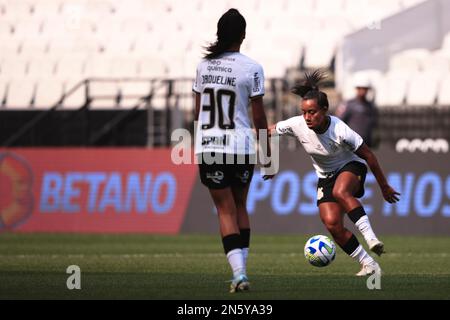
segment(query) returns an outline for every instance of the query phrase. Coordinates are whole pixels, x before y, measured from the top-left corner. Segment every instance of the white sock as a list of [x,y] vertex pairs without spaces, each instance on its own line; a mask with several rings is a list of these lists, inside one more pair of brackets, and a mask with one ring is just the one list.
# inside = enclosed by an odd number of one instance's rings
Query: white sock
[[363,215],[355,224],[356,226],[363,236],[366,241],[367,242],[373,239],[377,239],[377,238],[371,226],[369,219],[367,215]]
[[245,267],[247,266],[247,262],[249,253],[249,249],[248,247],[246,248],[242,248],[242,251],[244,259],[244,263]]
[[238,248],[240,249],[235,249],[228,252],[226,256],[231,267],[233,272],[233,276],[235,277],[243,273],[245,274],[245,269],[244,258],[243,254],[242,249]]
[[359,245],[355,250],[350,256],[361,264],[364,265],[370,264],[375,261],[373,259],[369,254],[368,254],[362,246],[363,245]]

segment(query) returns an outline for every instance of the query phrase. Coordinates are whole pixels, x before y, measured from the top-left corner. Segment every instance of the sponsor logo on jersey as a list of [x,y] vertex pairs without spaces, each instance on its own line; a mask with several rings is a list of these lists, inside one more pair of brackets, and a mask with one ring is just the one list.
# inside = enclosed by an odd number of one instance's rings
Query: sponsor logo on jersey
[[336,143],[332,142],[329,143],[329,144],[331,152],[334,153],[337,151],[338,147],[338,145]]
[[202,146],[228,146],[229,144],[229,139],[227,135],[222,135],[224,136],[206,136],[202,137]]
[[220,72],[225,72],[229,73],[233,72],[233,69],[230,67],[214,66],[208,66],[207,69],[209,72],[215,71]]
[[258,72],[254,73],[254,83],[253,92],[259,92],[260,90],[260,78]]
[[221,171],[216,171],[212,173],[207,173],[206,176],[207,179],[211,179],[214,183],[220,184],[224,177],[224,173]]

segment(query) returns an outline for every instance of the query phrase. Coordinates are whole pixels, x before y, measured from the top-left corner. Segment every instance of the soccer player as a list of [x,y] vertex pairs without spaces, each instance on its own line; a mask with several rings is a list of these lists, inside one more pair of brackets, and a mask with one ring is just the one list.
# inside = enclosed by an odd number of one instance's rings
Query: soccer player
[[375,273],[382,273],[379,265],[365,250],[352,233],[344,227],[344,212],[348,216],[362,234],[368,245],[370,250],[380,256],[384,251],[384,244],[376,237],[363,207],[358,199],[364,195],[364,183],[367,171],[366,162],[372,171],[381,189],[384,198],[388,203],[393,203],[399,200],[399,194],[387,182],[384,174],[375,156],[363,141],[361,137],[342,121],[336,117],[327,115],[329,105],[327,95],[319,89],[318,84],[324,75],[317,70],[310,74],[306,72],[306,79],[304,84],[295,86],[291,92],[303,98],[300,106],[302,114],[270,126],[270,134],[289,135],[296,137],[301,143],[305,150],[311,157],[316,172],[319,177],[317,191],[317,203],[322,221],[338,245],[349,255],[361,264],[362,268],[356,275],[363,276]]
[[240,53],[240,47],[245,37],[246,22],[243,16],[235,9],[231,9],[222,15],[217,24],[217,40],[206,48],[208,52],[198,66],[193,90],[196,94],[196,108],[197,132],[195,144],[195,153],[199,162],[199,170],[201,181],[208,189],[217,210],[223,247],[233,273],[233,278],[230,288],[231,293],[248,290],[249,286],[246,270],[250,239],[250,226],[246,203],[248,191],[254,169],[255,152],[253,134],[247,108],[251,104],[253,120],[256,129],[267,129],[267,121],[263,106],[264,84],[264,73],[260,64]]

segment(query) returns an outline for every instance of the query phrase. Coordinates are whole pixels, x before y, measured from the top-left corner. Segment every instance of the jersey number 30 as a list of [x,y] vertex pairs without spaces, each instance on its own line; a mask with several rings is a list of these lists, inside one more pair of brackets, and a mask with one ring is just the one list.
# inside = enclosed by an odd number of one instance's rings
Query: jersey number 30
[[[209,112],[209,123],[202,124],[202,129],[209,129],[213,127],[215,123],[216,105],[217,105],[218,120],[218,125],[220,129],[235,129],[235,124],[233,120],[234,116],[236,96],[235,92],[228,90],[220,89],[215,93],[214,89],[210,88],[205,88],[203,93],[209,95],[210,105],[202,105],[202,111]],[[228,114],[228,118],[231,123],[224,123],[223,99],[225,95],[229,97]]]

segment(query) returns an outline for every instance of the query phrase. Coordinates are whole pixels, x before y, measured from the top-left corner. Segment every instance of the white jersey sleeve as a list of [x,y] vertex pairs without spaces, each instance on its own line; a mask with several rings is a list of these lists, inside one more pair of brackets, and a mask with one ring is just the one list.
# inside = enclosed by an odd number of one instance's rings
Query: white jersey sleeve
[[265,79],[263,69],[261,65],[259,64],[255,64],[250,68],[249,79],[249,86],[250,98],[253,98],[259,96],[263,96],[265,93],[265,86],[264,88]]
[[201,93],[201,84],[200,70],[200,63],[197,67],[196,72],[196,76],[195,80],[193,84],[192,90],[197,93]]
[[350,128],[347,124],[342,121],[340,121],[336,126],[336,132],[339,139],[340,144],[346,149],[349,151],[354,152],[362,145],[364,141],[360,135]]
[[278,122],[275,127],[276,131],[279,135],[286,135],[295,137],[294,128],[297,124],[298,127],[298,117],[293,117],[286,120]]

